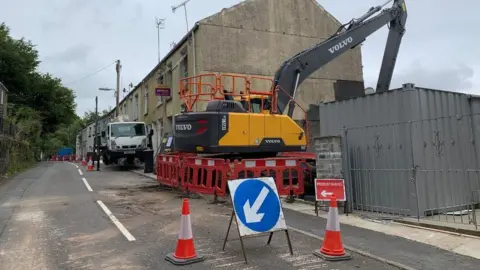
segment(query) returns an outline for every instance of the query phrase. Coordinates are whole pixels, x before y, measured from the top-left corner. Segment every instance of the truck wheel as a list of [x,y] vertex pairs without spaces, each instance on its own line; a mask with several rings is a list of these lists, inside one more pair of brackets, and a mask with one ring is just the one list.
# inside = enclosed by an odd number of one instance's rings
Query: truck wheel
[[134,164],[134,157],[127,157],[126,162],[128,164]]

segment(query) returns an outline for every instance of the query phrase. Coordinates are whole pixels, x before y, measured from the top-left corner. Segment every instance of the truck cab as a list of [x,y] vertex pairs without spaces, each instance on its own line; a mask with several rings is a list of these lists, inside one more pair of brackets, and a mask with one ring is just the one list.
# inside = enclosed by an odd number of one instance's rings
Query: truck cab
[[145,122],[111,122],[106,125],[106,129],[102,133],[102,138],[104,138],[105,145],[103,147],[103,160],[106,165],[113,164],[119,164],[119,162],[133,164],[136,157],[143,163],[143,152],[147,147],[147,130]]

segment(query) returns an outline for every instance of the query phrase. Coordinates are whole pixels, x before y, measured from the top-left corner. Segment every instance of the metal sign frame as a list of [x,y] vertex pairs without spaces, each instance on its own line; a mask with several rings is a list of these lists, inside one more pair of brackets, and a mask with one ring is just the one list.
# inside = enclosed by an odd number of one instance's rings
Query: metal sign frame
[[[243,238],[250,237],[254,237],[263,236],[269,234],[267,245],[270,245],[272,237],[274,232],[283,231],[285,232],[286,237],[289,249],[291,255],[293,255],[293,251],[289,234],[287,226],[283,228],[274,228],[277,226],[274,226],[265,232],[256,232],[248,234],[241,233],[240,226],[248,227],[240,220],[240,221],[234,205],[232,212],[227,230],[222,249],[224,251],[227,243],[229,234],[232,224],[234,217],[237,226],[237,230],[239,237],[244,258],[246,264],[248,263],[243,241]],[[261,177],[259,178],[252,178],[232,180],[228,181],[228,187],[230,191],[230,195],[232,200],[232,204],[234,204],[234,199],[237,188],[239,186],[246,181],[259,181],[268,186],[273,187],[274,194],[278,200],[280,207],[280,213],[278,219],[283,218],[283,214],[281,200],[278,194],[277,188],[274,179],[271,177]],[[232,185],[236,185],[235,181],[241,181],[234,189],[232,193]],[[261,195],[262,191],[260,191],[259,198]],[[253,205],[257,204],[254,201]]]

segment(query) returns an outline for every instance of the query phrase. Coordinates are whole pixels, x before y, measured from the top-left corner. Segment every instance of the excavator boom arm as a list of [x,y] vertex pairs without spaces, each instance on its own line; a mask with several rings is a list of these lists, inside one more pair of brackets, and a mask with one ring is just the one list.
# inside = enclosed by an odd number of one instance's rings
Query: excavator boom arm
[[[378,82],[377,87],[377,91],[386,91],[389,89],[392,76],[402,37],[405,31],[405,26],[407,13],[404,0],[394,0],[393,7],[382,10],[382,9],[390,0],[382,6],[373,7],[364,15],[358,19],[349,23],[347,29],[344,24],[332,37],[312,47],[301,52],[284,62],[276,73],[274,79],[274,88],[280,87],[284,91],[278,91],[277,105],[279,113],[283,113],[289,102],[292,97],[294,99],[299,85],[310,75],[347,51],[354,48],[360,44],[369,36],[387,24],[389,24],[390,28]],[[291,102],[288,111],[288,115],[292,117],[295,103]],[[373,17],[370,16],[380,11],[381,13]]]

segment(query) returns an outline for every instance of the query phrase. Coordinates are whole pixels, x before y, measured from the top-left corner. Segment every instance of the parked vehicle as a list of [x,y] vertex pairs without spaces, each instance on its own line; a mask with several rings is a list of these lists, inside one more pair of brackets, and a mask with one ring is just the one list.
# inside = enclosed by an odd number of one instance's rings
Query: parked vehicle
[[128,121],[128,118],[124,116],[120,116],[115,119],[106,125],[105,130],[101,132],[102,142],[101,149],[104,165],[115,164],[134,164],[136,159],[143,163],[143,151],[147,149],[147,130],[145,122]]

